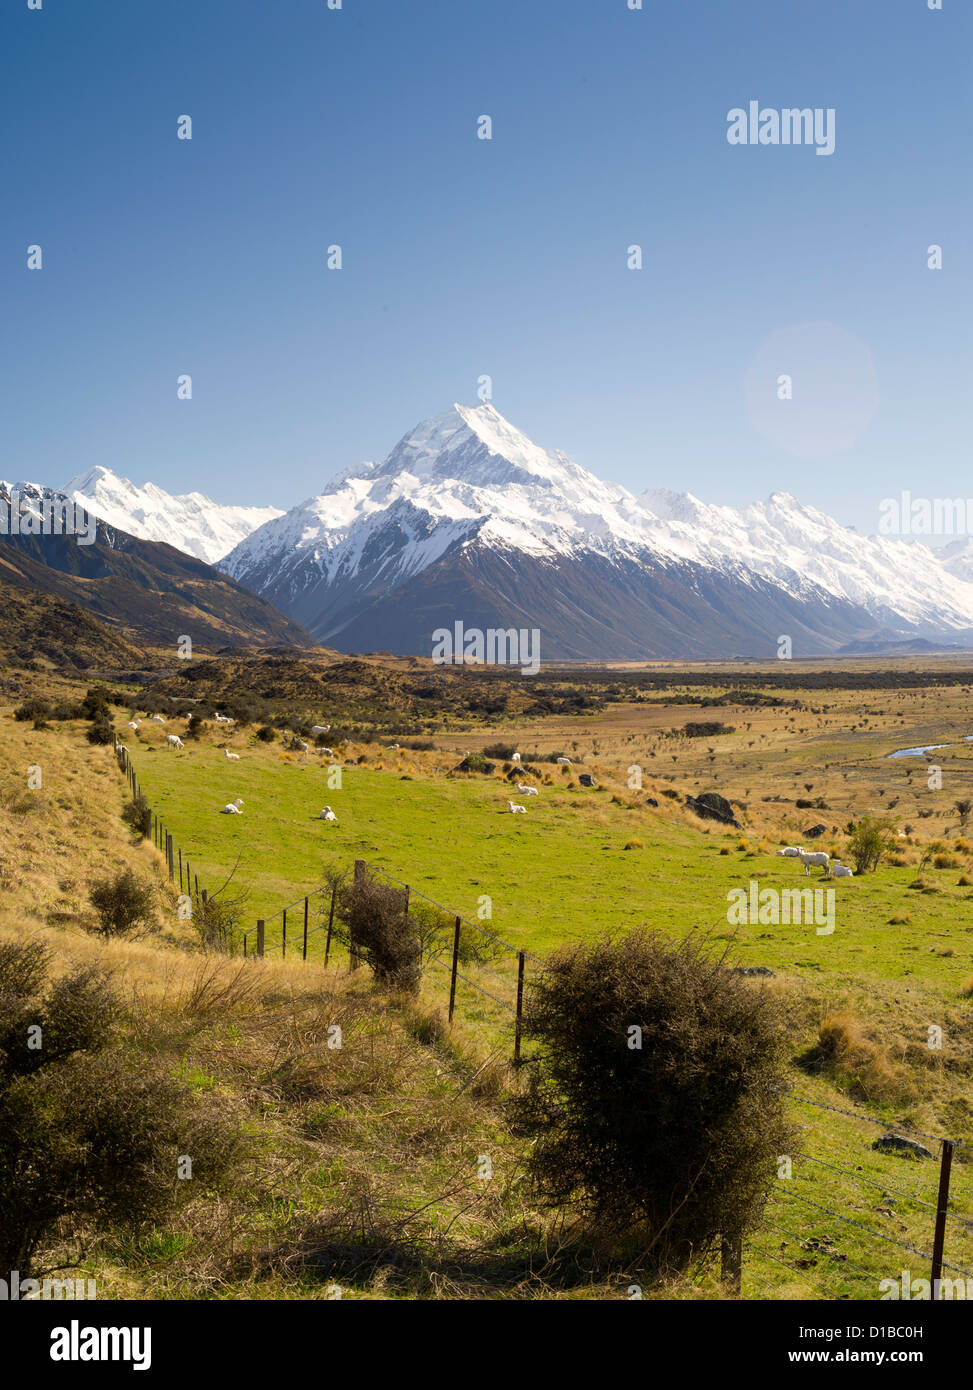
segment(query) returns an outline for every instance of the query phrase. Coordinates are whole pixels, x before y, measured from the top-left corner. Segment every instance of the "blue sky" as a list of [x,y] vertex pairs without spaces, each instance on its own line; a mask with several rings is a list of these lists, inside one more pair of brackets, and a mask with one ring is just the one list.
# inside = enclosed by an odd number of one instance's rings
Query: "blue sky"
[[[147,5],[107,0],[44,0],[40,13],[8,0],[1,13],[3,151],[0,476],[58,483],[98,463],[176,492],[199,488],[218,500],[289,505],[316,492],[333,472],[386,453],[410,426],[454,402],[475,403],[478,377],[491,376],[496,407],[535,440],[636,491],[661,485],[736,504],[785,488],[865,531],[877,529],[879,499],[905,488],[926,496],[973,494],[969,460],[971,380],[971,173],[973,5],[954,0],[931,12],[925,0],[746,0],[647,0],[641,12],[621,0],[349,0],[336,12],[322,0],[184,0]],[[763,107],[834,107],[837,149],[827,158],[808,148],[728,145],[727,111],[756,98]],[[794,410],[776,400],[776,372],[794,373]],[[192,373],[193,401],[176,400],[176,378]],[[928,244],[943,245],[944,270],[926,269]],[[43,271],[26,270],[27,245],[43,246]],[[176,140],[177,117],[192,115],[193,141]],[[643,246],[643,270],[626,268],[626,247]],[[341,244],[344,268],[327,270],[326,247]],[[493,117],[493,141],[475,138],[480,114]]]

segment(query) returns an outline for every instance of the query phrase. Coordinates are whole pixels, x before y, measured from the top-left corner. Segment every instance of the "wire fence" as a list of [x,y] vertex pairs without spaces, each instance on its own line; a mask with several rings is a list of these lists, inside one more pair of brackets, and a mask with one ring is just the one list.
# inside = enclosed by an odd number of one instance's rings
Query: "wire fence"
[[[970,1154],[970,1144],[788,1092],[780,1093],[784,1102],[880,1128],[884,1134],[939,1145],[938,1186],[920,1193],[838,1162],[831,1156],[805,1152],[783,1158],[764,1224],[745,1241],[749,1259],[767,1260],[801,1277],[820,1279],[823,1299],[834,1298],[834,1279],[869,1280],[873,1298],[891,1281],[886,1260],[890,1246],[928,1265],[929,1277],[913,1279],[910,1268],[898,1272],[899,1281],[912,1281],[897,1297],[973,1298],[973,1205],[968,1187],[957,1191],[953,1158]],[[448,1021],[453,1022],[462,983],[465,1011],[471,1022],[487,1025],[509,1039],[511,1030],[513,1064],[521,1064],[526,969],[546,969],[544,961],[367,861],[357,860],[352,871],[355,880],[372,877],[396,886],[402,894],[404,912],[414,911],[416,898],[440,918],[439,929],[427,941],[423,961],[448,993]],[[310,891],[225,944],[227,949],[255,959],[295,956],[329,965],[336,942],[340,890],[350,877],[347,872]],[[212,900],[164,822],[149,808],[148,835],[166,859],[170,878],[203,914]],[[732,1234],[722,1242],[722,1278],[728,1293],[740,1295],[744,1263],[744,1240]],[[880,1201],[862,1208],[841,1192],[830,1194],[812,1173],[837,1174],[847,1187],[881,1189]],[[824,1218],[855,1234],[860,1259],[872,1258],[872,1269],[850,1258],[831,1234],[813,1234]],[[143,795],[128,750],[115,739],[115,754],[134,798]],[[945,1259],[947,1229],[958,1230],[964,1265]],[[897,1183],[903,1160],[884,1153],[871,1159],[873,1165],[893,1164]],[[361,963],[353,942],[343,941],[351,970]],[[875,1215],[897,1224],[900,1235],[876,1229]],[[767,1248],[764,1237],[772,1233],[786,1238],[775,1251]],[[920,1211],[929,1237],[920,1244]],[[920,1157],[937,1157],[924,1147]],[[807,1230],[795,1230],[802,1216]],[[488,969],[487,961],[499,967],[503,973]],[[960,1277],[951,1282],[944,1270]]]

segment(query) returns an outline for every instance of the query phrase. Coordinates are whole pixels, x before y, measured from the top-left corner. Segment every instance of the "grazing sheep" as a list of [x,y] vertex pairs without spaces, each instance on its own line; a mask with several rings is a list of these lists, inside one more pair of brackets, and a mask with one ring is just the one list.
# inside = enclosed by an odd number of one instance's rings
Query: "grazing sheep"
[[538,789],[532,786],[518,783],[517,786],[517,790],[522,794],[529,796],[534,796],[538,795]]
[[570,759],[563,756],[561,756],[556,759],[557,764],[562,765],[570,765]]
[[319,818],[328,822],[337,822],[337,818],[330,806],[325,806],[320,813]]
[[158,722],[163,723],[167,722],[165,718],[158,714],[152,717],[152,722]]
[[333,758],[336,757],[332,749],[324,747],[320,751],[322,755]]
[[826,852],[808,852],[801,848],[798,855],[804,867],[805,875],[809,877],[811,867],[822,867],[825,877],[829,873],[830,857]]
[[777,851],[776,853],[778,857],[798,857],[800,853],[799,847],[786,847]]
[[521,762],[521,754],[518,752],[514,752],[511,756],[511,761],[516,762]]
[[837,859],[831,864],[830,873],[832,877],[838,878],[854,876],[854,871],[849,867],[842,864]]
[[167,736],[167,747],[180,749],[184,749],[184,744],[178,735],[172,734]]
[[310,732],[315,736],[329,732],[331,728],[330,724],[328,725],[313,725]]
[[240,797],[233,803],[229,803],[223,807],[221,813],[226,814],[242,814],[241,808],[245,804]]
[[526,813],[526,807],[508,800],[508,808],[511,813]]
[[136,731],[139,727],[139,721],[128,721],[128,727]]
[[297,739],[297,746],[300,751],[307,752],[309,751],[309,746],[307,743]]
[[239,760],[240,755],[232,752],[228,749],[225,750],[225,755],[227,759],[235,760]]

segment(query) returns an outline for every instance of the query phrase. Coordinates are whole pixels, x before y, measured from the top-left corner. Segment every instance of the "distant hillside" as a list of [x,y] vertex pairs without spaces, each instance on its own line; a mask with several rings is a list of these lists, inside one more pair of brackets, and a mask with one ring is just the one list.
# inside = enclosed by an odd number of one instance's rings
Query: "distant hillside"
[[[79,606],[53,595],[0,582],[0,660],[9,664],[28,666],[36,657],[48,661],[61,671],[82,671],[95,667],[139,664],[144,659],[138,648]],[[0,563],[5,554],[0,550]]]
[[99,521],[94,543],[81,545],[75,536],[27,535],[0,536],[0,581],[46,593],[88,609],[126,638],[172,648],[184,633],[203,647],[238,645],[305,647],[314,644],[300,626],[277,611],[272,604],[205,563],[162,542],[140,540]]

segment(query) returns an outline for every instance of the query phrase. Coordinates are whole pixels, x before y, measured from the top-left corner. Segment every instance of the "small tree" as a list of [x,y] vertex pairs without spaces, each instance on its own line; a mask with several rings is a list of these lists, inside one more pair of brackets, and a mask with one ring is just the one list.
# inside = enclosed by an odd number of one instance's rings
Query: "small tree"
[[126,806],[122,813],[122,819],[131,828],[134,833],[142,838],[147,838],[151,830],[151,808],[147,800],[142,793],[138,793]]
[[554,1205],[575,1209],[593,1228],[616,1240],[629,1234],[656,1268],[677,1267],[706,1252],[720,1236],[740,1235],[758,1221],[774,1180],[778,1154],[794,1152],[793,1138],[783,1116],[781,1093],[785,1083],[784,1032],[778,1005],[708,955],[693,938],[675,946],[654,934],[639,930],[624,939],[561,949],[529,986],[523,1037],[535,1044],[526,1091],[512,1103],[514,1129],[534,1140],[526,1163],[540,1195]]
[[897,822],[890,818],[866,815],[860,821],[849,825],[849,852],[853,859],[857,873],[861,874],[873,871],[877,868],[884,854],[891,853],[895,847],[897,835]]
[[959,814],[961,827],[965,829],[968,822],[973,805],[973,800],[967,798],[959,799],[955,802],[955,808]]
[[98,916],[100,932],[107,937],[122,935],[137,930],[147,929],[153,925],[156,894],[152,884],[140,882],[130,870],[124,870],[109,878],[97,882],[89,891],[89,899]]

